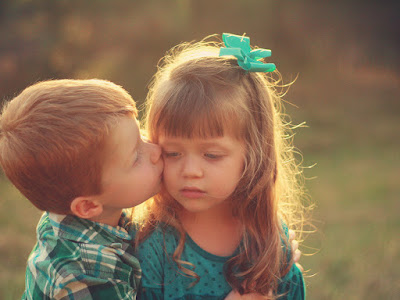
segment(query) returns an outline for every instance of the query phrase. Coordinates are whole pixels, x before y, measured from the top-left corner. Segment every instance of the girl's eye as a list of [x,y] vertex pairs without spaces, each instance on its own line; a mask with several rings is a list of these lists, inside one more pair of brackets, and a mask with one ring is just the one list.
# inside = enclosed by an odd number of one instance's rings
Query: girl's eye
[[221,155],[219,155],[210,153],[206,153],[203,155],[207,158],[212,159],[219,159],[223,156]]
[[178,152],[167,152],[163,151],[165,152],[163,153],[166,158],[175,158],[180,156],[180,153]]

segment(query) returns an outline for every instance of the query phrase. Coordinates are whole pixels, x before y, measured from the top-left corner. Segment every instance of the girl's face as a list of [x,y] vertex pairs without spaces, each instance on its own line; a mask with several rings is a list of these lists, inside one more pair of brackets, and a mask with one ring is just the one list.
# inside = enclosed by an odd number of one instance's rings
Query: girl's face
[[210,209],[215,208],[224,202],[234,191],[242,175],[244,167],[244,145],[236,139],[230,136],[203,139],[201,138],[187,138],[164,136],[159,136],[159,143],[163,150],[164,166],[164,182],[167,192],[188,211],[193,213],[204,212]]

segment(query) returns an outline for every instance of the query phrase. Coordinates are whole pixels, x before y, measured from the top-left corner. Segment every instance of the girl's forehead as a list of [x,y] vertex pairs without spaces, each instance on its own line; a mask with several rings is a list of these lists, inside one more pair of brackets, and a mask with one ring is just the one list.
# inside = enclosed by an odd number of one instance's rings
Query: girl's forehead
[[217,140],[224,137],[239,139],[241,135],[240,134],[240,130],[236,123],[236,127],[232,121],[232,124],[210,123],[206,121],[189,124],[184,124],[181,126],[163,126],[159,127],[157,131],[158,139],[179,140],[189,139],[193,139],[207,141]]
[[162,134],[170,136],[177,136],[190,138],[197,137],[205,138],[210,137],[220,137],[228,133],[236,136],[242,130],[244,117],[242,106],[242,95],[236,91],[221,91],[205,85],[184,82],[179,89],[168,90],[162,95],[158,95],[156,104],[152,106],[152,112],[154,117],[151,120],[151,127],[157,130],[157,134]]
[[222,137],[229,135],[237,138],[241,137],[243,130],[243,122],[242,118],[234,114],[224,113],[221,110],[217,109],[217,111],[213,111],[209,113],[199,112],[197,113],[192,111],[186,114],[179,113],[167,115],[168,114],[160,115],[158,119],[154,120],[153,127],[156,131],[158,136],[162,135],[164,136],[182,138],[197,138],[206,139]]

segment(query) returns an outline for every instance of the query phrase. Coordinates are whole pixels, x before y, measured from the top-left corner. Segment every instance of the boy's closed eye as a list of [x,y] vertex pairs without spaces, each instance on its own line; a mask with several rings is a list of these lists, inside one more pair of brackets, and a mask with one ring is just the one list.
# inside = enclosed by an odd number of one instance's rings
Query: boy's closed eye
[[136,146],[134,150],[133,156],[132,158],[132,162],[131,166],[133,167],[137,165],[140,161],[142,153],[143,140],[140,138],[139,138]]
[[136,151],[135,152],[132,166],[136,166],[139,163],[141,155],[140,150],[140,149]]

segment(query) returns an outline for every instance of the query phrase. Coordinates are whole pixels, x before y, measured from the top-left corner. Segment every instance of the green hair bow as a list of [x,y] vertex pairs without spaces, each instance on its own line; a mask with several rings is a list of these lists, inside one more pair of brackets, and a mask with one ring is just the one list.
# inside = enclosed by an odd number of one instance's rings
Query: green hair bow
[[249,37],[235,35],[233,34],[223,33],[222,37],[225,47],[226,48],[220,48],[219,56],[232,55],[236,57],[238,61],[238,65],[245,70],[251,72],[270,72],[275,71],[276,67],[274,63],[265,63],[259,60],[259,59],[271,56],[271,50],[263,49],[259,49],[251,50]]

